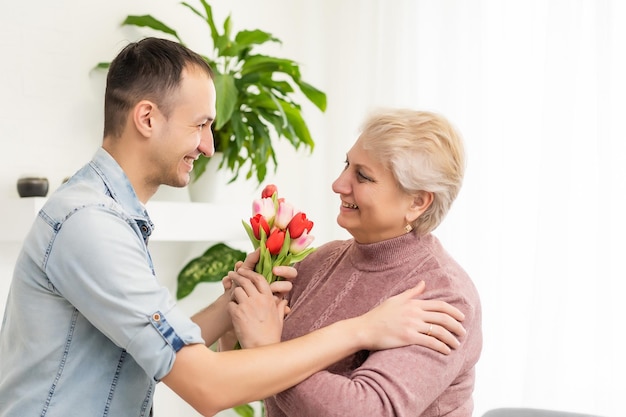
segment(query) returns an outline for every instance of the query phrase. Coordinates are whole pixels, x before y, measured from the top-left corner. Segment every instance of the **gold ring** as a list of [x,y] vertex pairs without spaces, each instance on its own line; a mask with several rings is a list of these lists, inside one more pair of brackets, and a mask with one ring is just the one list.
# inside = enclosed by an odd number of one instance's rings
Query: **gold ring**
[[429,329],[426,335],[429,336],[430,336],[432,331],[433,326],[432,322],[429,327]]

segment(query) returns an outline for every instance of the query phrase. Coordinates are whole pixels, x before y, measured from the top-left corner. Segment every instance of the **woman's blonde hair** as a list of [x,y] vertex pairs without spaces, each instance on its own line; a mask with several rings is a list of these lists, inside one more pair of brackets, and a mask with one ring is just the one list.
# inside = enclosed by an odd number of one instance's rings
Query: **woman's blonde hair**
[[448,120],[441,115],[431,112],[406,109],[381,109],[368,116],[362,126],[360,140],[364,149],[391,171],[401,190],[410,195],[417,195],[419,191],[432,192],[434,197],[432,203],[424,213],[411,225],[418,234],[422,235],[432,231],[440,224],[458,194],[462,184],[465,168],[464,147],[460,136]]

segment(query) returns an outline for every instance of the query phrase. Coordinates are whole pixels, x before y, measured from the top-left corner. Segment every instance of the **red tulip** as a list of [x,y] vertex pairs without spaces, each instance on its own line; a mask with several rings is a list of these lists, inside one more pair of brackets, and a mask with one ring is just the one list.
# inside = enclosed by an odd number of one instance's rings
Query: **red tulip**
[[296,239],[300,237],[306,229],[309,233],[313,226],[313,222],[308,219],[307,218],[305,213],[300,212],[293,216],[287,227],[288,230],[292,239]]
[[276,185],[272,184],[269,184],[263,189],[262,194],[262,198],[270,198],[274,195],[273,194],[277,192],[277,188]]
[[257,240],[260,240],[261,237],[260,232],[261,227],[265,232],[266,236],[269,235],[270,229],[269,225],[266,219],[263,215],[259,213],[254,216],[255,217],[250,218],[250,222],[254,235]]
[[280,252],[284,242],[286,234],[285,232],[279,229],[274,229],[268,237],[266,242],[266,246],[271,255],[278,255]]

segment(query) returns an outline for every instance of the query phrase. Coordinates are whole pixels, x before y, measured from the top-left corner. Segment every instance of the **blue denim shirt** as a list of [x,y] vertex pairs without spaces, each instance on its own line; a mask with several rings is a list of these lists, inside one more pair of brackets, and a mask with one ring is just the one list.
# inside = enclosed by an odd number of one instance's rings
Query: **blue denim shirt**
[[203,343],[199,327],[177,308],[168,290],[157,283],[147,244],[153,225],[122,169],[102,147],[96,153],[93,159],[50,197],[38,215],[24,243],[16,264],[0,333],[0,417],[73,417],[109,416],[117,417],[150,415],[156,382],[171,370],[177,351],[186,344]]

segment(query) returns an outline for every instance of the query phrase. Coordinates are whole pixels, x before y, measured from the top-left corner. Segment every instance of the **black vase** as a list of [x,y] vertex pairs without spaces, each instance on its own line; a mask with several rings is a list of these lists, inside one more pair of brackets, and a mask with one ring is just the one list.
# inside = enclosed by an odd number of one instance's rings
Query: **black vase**
[[47,178],[26,177],[18,179],[17,184],[17,190],[20,197],[44,197],[47,195],[49,187],[49,183]]

